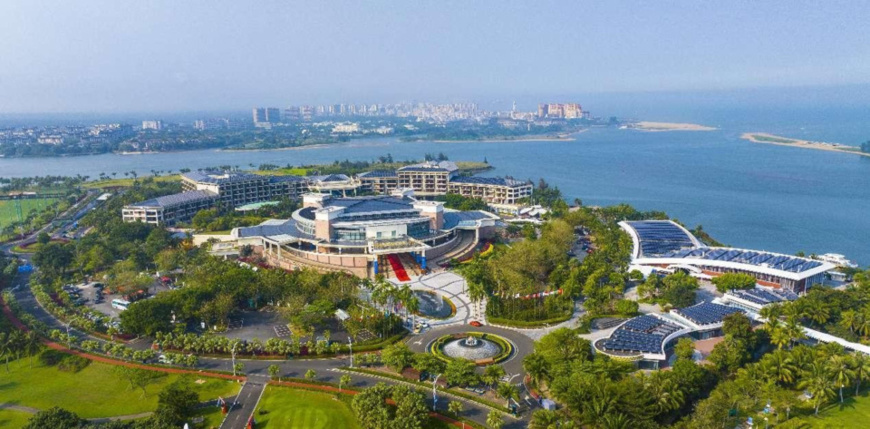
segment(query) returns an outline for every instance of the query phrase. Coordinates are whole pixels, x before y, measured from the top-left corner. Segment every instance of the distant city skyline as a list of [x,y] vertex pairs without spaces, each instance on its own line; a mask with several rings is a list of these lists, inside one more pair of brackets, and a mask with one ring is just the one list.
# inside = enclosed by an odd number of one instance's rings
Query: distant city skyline
[[[514,99],[529,108],[538,100],[572,99],[588,105],[579,95],[661,92],[716,91],[747,88],[870,85],[870,36],[862,22],[870,13],[870,4],[847,2],[818,3],[795,1],[704,3],[686,1],[663,3],[635,2],[608,3],[561,1],[524,3],[466,2],[300,2],[266,1],[255,5],[230,1],[153,2],[124,4],[103,0],[70,3],[9,0],[0,4],[0,42],[0,113],[246,110],[253,106],[350,103],[385,103],[409,101],[498,103],[508,109]],[[844,91],[844,101],[854,95]]]

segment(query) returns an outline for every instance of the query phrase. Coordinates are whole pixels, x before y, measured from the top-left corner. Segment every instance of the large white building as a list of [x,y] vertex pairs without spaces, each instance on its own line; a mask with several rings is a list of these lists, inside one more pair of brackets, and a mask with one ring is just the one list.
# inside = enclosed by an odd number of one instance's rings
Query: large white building
[[631,237],[633,242],[632,265],[643,271],[659,269],[673,270],[679,269],[701,278],[711,278],[729,272],[747,273],[753,275],[759,285],[784,289],[797,293],[801,293],[811,286],[823,282],[828,271],[837,267],[830,263],[807,258],[762,251],[733,248],[706,246],[681,225],[669,220],[647,220],[645,221],[626,221],[618,223]]
[[251,245],[273,265],[289,269],[309,267],[325,271],[346,271],[362,277],[369,277],[381,273],[395,273],[398,265],[410,270],[425,270],[428,263],[463,257],[472,252],[480,238],[491,236],[497,226],[498,217],[490,213],[479,211],[462,212],[444,209],[442,202],[415,200],[413,190],[395,191],[393,195],[345,198],[336,198],[328,194],[307,194],[303,196],[303,208],[293,213],[291,218],[270,220],[258,226],[233,229],[231,235],[237,246]]

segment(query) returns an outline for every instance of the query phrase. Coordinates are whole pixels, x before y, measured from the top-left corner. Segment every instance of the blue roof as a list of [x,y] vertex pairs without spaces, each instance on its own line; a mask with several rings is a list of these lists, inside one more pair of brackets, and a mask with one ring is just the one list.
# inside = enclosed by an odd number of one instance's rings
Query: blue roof
[[708,260],[714,260],[734,262],[757,266],[761,266],[787,272],[800,273],[822,266],[822,262],[794,256],[782,255],[767,252],[726,248],[703,248],[675,250],[658,255],[664,258],[682,258]]
[[744,290],[739,290],[728,292],[735,296],[760,305],[764,305],[773,303],[789,301],[793,301],[797,299],[797,295],[790,291],[782,289],[776,290],[769,290],[757,288]]
[[265,237],[281,235],[287,235],[301,238],[314,239],[314,236],[301,232],[296,226],[296,221],[290,219],[283,223],[279,224],[268,224],[249,227],[244,227],[238,228],[238,235],[240,238],[249,237]]
[[680,326],[649,315],[644,315],[629,320],[613,332],[610,337],[604,340],[602,344],[603,349],[609,351],[652,353],[661,353],[664,339],[669,335],[679,330]]
[[625,223],[631,227],[637,234],[640,244],[640,256],[659,256],[667,253],[684,249],[696,247],[696,243],[691,235],[674,222],[668,221],[630,221]]
[[444,225],[443,229],[447,230],[452,229],[458,226],[475,226],[479,220],[488,219],[491,217],[487,214],[480,211],[468,211],[464,212],[450,211],[444,211]]
[[528,185],[528,182],[505,178],[503,177],[489,177],[467,176],[462,176],[451,179],[451,183],[466,183],[473,184],[494,185],[501,186],[518,187]]
[[707,325],[722,322],[726,316],[743,311],[735,307],[731,307],[714,303],[704,302],[696,305],[680,309],[675,309],[674,311],[698,325]]
[[326,205],[333,206],[345,207],[344,214],[399,211],[413,210],[413,200],[400,198],[389,196],[380,196],[378,197],[343,198],[332,200]]
[[309,176],[310,181],[311,180],[323,182],[334,182],[345,181],[349,180],[349,176],[342,174],[328,174],[330,175]]
[[164,208],[201,200],[217,199],[217,194],[204,190],[197,190],[195,191],[190,191],[174,194],[158,197],[137,203],[128,205],[131,207],[164,207]]
[[210,170],[199,170],[186,173],[182,176],[193,181],[205,183],[221,184],[247,181],[260,179],[261,180],[267,180],[268,177],[247,173]]
[[361,178],[369,178],[390,177],[397,177],[397,172],[393,170],[375,170],[373,171],[365,172],[358,175]]
[[407,166],[398,169],[401,171],[430,172],[436,171],[449,172],[458,171],[458,166],[454,162],[448,161],[441,161],[439,162],[431,161],[421,163]]

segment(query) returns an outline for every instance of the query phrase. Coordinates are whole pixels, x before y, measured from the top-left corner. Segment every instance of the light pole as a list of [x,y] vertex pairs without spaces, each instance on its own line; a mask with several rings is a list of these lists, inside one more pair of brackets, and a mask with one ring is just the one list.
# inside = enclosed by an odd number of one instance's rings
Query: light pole
[[68,348],[69,349],[71,349],[70,338],[70,326],[71,322],[67,322],[65,326],[66,326],[66,340]]
[[236,376],[236,364],[235,359],[236,347],[239,343],[234,343],[231,349],[231,353],[232,365],[233,376]]
[[433,381],[433,411],[435,411],[437,406],[437,380],[440,378],[441,374],[438,374]]
[[352,338],[350,337],[348,337],[348,342],[350,354],[350,368],[353,368],[353,363],[352,344]]

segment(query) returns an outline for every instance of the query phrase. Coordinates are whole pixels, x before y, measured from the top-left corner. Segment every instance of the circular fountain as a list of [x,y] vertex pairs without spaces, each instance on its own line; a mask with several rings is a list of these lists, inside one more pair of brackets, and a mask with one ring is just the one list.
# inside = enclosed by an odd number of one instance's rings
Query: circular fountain
[[492,334],[470,333],[460,333],[440,337],[431,344],[430,351],[443,360],[458,359],[466,359],[474,361],[480,365],[485,365],[500,362],[507,359],[512,353],[513,345],[505,339]]

